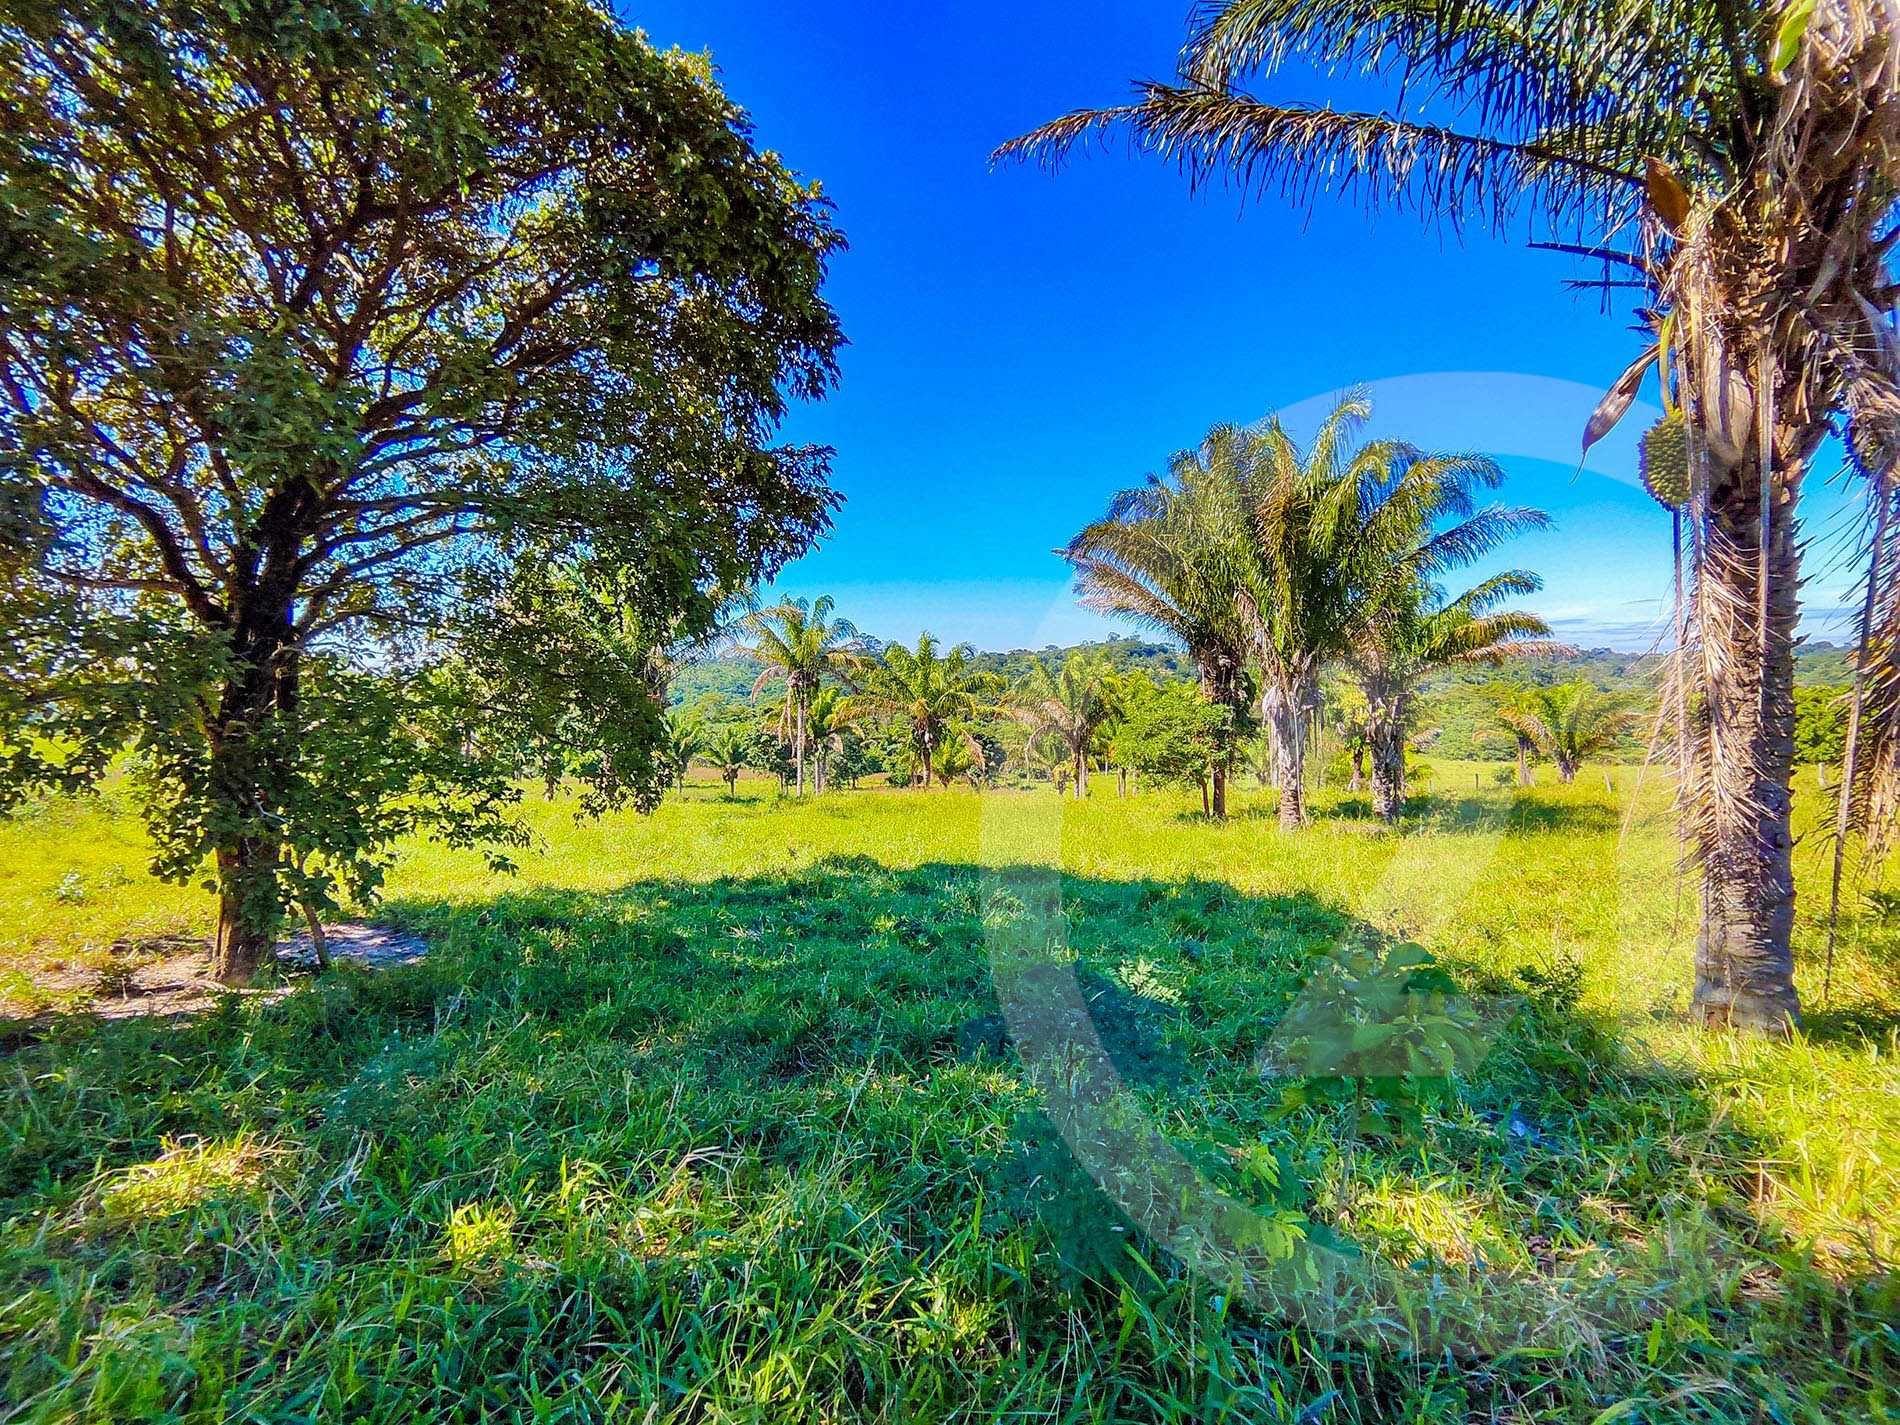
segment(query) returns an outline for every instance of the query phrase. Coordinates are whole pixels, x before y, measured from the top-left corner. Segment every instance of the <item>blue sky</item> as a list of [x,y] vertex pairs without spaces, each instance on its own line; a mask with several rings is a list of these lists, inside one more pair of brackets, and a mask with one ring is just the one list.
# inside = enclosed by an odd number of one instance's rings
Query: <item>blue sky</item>
[[[1215,187],[1195,196],[1167,165],[1115,151],[1090,154],[1054,178],[1033,167],[989,168],[996,144],[1075,106],[1118,100],[1132,78],[1168,74],[1185,28],[1183,3],[1026,0],[976,7],[859,0],[662,0],[627,13],[656,43],[712,53],[728,92],[753,115],[760,143],[824,185],[851,245],[835,264],[829,290],[849,338],[837,391],[789,419],[786,436],[835,447],[834,482],[846,500],[831,538],[784,573],[777,587],[792,596],[830,593],[867,634],[908,640],[921,629],[986,648],[1034,647],[1113,631],[1073,601],[1067,567],[1051,553],[1109,500],[1218,421],[1251,421],[1278,409],[1299,430],[1342,388],[1371,385],[1381,428],[1428,447],[1492,452],[1511,473],[1503,497],[1549,510],[1558,530],[1516,543],[1498,563],[1537,569],[1547,586],[1531,603],[1575,643],[1648,648],[1666,626],[1670,521],[1633,483],[1641,409],[1577,471],[1577,437],[1594,402],[1640,348],[1627,320],[1563,289],[1577,263],[1524,247],[1525,234],[1431,232],[1407,212],[1377,214],[1322,195],[1309,212]],[[1839,546],[1853,519],[1825,462],[1809,481],[1809,633],[1842,638]],[[1377,96],[1308,78],[1276,83],[1283,97],[1377,104]]]

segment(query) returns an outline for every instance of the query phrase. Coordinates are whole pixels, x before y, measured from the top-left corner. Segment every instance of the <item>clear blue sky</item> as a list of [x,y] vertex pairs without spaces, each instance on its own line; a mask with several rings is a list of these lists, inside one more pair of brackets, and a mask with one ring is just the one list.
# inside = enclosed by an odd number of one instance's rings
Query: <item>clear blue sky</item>
[[[1547,588],[1531,603],[1577,643],[1648,648],[1667,624],[1669,520],[1633,483],[1640,408],[1577,474],[1577,437],[1596,398],[1641,348],[1627,321],[1562,287],[1579,265],[1523,246],[1525,234],[1435,233],[1404,212],[1377,215],[1324,195],[1309,213],[1215,189],[1194,197],[1171,167],[1116,151],[1088,155],[1054,178],[1035,168],[989,168],[997,143],[1074,106],[1118,100],[1132,78],[1168,74],[1186,25],[1181,0],[1034,0],[948,7],[895,0],[662,0],[625,13],[657,43],[712,53],[728,92],[754,117],[759,141],[826,188],[851,246],[836,262],[829,291],[849,340],[836,393],[792,415],[786,435],[835,447],[834,482],[847,499],[832,536],[778,581],[788,595],[831,594],[867,634],[908,640],[921,629],[988,648],[1039,646],[1112,631],[1073,602],[1067,568],[1050,551],[1211,424],[1285,411],[1296,429],[1342,387],[1372,384],[1382,427],[1430,448],[1488,450],[1512,473],[1503,497],[1551,511],[1558,531],[1518,542],[1500,562],[1540,571]],[[1852,522],[1827,463],[1810,480],[1809,633],[1842,638],[1839,544]],[[1308,79],[1282,82],[1276,93],[1349,105],[1377,97]]]

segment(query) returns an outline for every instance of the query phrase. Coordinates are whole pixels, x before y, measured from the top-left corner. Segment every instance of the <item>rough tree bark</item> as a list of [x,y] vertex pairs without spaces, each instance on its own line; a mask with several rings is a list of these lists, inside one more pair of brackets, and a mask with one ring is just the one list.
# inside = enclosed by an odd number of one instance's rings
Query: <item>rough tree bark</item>
[[[1799,574],[1793,475],[1808,455],[1799,433],[1778,431],[1769,503],[1767,560],[1762,559],[1762,472],[1758,458],[1712,469],[1698,613],[1705,665],[1701,728],[1703,920],[1697,944],[1693,1014],[1702,1024],[1781,1032],[1800,1022],[1800,1005],[1793,981],[1792,775],[1794,750],[1793,653]],[[1764,568],[1768,578],[1765,639],[1760,581]]]
[[1533,784],[1533,776],[1530,762],[1531,740],[1519,732],[1516,736],[1517,785],[1521,788],[1530,788]]
[[1262,715],[1272,732],[1275,776],[1279,791],[1279,822],[1284,829],[1297,829],[1307,824],[1304,790],[1304,753],[1306,745],[1304,711],[1310,700],[1307,687],[1270,687],[1262,699]]
[[1362,685],[1367,699],[1366,744],[1369,755],[1372,805],[1375,816],[1386,823],[1395,822],[1401,812],[1405,793],[1404,738],[1405,705],[1402,692],[1393,690],[1390,683],[1368,674]]

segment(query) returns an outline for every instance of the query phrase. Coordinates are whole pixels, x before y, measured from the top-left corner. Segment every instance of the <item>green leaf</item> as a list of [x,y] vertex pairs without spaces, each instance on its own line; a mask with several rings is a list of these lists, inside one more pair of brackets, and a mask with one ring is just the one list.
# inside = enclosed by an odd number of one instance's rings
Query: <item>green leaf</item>
[[1780,76],[1790,67],[1799,53],[1801,45],[1812,19],[1816,6],[1816,0],[1796,0],[1784,13],[1778,31],[1770,68],[1773,75]]

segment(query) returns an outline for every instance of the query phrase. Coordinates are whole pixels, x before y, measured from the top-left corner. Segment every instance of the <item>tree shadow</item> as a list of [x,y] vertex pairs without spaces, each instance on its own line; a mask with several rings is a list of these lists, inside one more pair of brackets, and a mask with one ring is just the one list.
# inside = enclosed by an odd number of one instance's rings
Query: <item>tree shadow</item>
[[[921,1259],[982,1201],[1085,1276],[1124,1269],[1141,1229],[1077,1172],[1025,1079],[1016,1044],[1024,1037],[1093,1036],[1133,1104],[1193,1162],[1231,1163],[1252,1144],[1269,1144],[1317,1217],[1419,1180],[1500,1239],[1527,1242],[1537,1270],[1573,1246],[1670,1228],[1678,1215],[1715,1220],[1763,1262],[1798,1249],[1744,1210],[1757,1165],[1778,1149],[1714,1102],[1706,1086],[1627,1051],[1618,1024],[1579,1012],[1575,983],[1460,977],[1466,992],[1523,998],[1486,1058],[1415,1113],[1402,1084],[1340,1085],[1262,1075],[1263,1050],[1314,969],[1343,945],[1390,946],[1379,930],[1310,894],[1250,895],[1218,881],[1096,878],[941,862],[899,869],[856,855],[776,874],[637,881],[607,893],[531,888],[476,901],[406,897],[385,914],[431,947],[421,964],[327,977],[273,1003],[225,1003],[188,1025],[79,1024],[23,1051],[5,1106],[22,1130],[0,1147],[0,1200],[23,1212],[93,1173],[150,1159],[163,1142],[251,1129],[290,1136],[332,1176],[368,1134],[379,1147],[349,1191],[406,1204],[416,1183],[561,1182],[570,1160],[615,1165],[654,1150],[714,1153],[735,1182],[808,1184],[815,1194],[847,1162],[917,1180],[917,1207],[889,1228]],[[1462,1272],[1453,1239],[1426,1233],[1404,1249]],[[1050,940],[1040,958],[998,928],[1026,924]],[[447,1212],[426,1193],[403,1212]],[[998,994],[999,965],[1011,975],[1008,1005]]]

